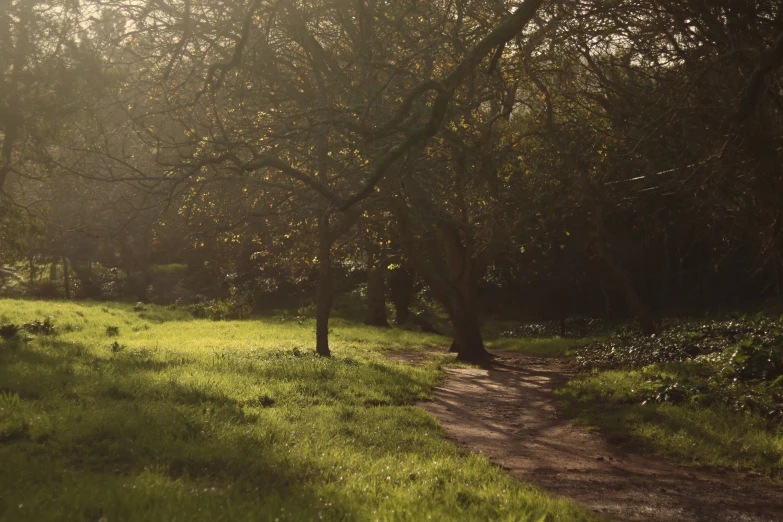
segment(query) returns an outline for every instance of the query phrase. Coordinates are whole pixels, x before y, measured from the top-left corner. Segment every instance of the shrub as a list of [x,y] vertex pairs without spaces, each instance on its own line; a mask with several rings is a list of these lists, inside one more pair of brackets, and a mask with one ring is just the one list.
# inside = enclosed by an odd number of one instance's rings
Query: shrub
[[559,321],[547,321],[522,325],[514,329],[502,333],[500,337],[513,338],[526,338],[555,337],[564,334],[565,337],[580,338],[596,336],[607,332],[610,326],[604,320],[597,318],[575,317],[571,317],[564,320],[563,324]]
[[252,311],[252,306],[249,300],[243,296],[233,296],[228,299],[215,299],[211,301],[203,301],[194,299],[194,302],[188,307],[191,314],[197,318],[209,318],[216,321],[225,320],[237,320],[246,319]]
[[753,318],[743,317],[738,319],[705,321],[669,319],[662,323],[658,336],[644,336],[633,328],[622,329],[606,341],[596,342],[577,349],[575,360],[583,370],[640,370],[645,378],[645,384],[650,390],[641,404],[690,402],[705,405],[715,404],[732,410],[757,412],[775,425],[783,420],[783,320],[760,316]]
[[744,340],[753,339],[754,343],[768,347],[781,344],[783,340],[783,322],[761,316],[754,318],[743,317],[738,319],[704,321],[692,319],[667,319],[661,322],[658,334],[651,336],[644,335],[635,327],[627,326],[619,329],[606,341],[600,341],[585,346],[577,350],[576,361],[584,369],[638,369],[654,363],[681,362],[690,360],[697,356],[722,352],[735,347]]
[[23,330],[31,334],[36,334],[53,335],[56,328],[53,321],[53,319],[51,316],[41,321],[36,319],[28,323],[25,323],[22,327]]
[[21,329],[18,325],[12,324],[3,324],[0,328],[0,337],[7,340],[13,338],[18,334]]

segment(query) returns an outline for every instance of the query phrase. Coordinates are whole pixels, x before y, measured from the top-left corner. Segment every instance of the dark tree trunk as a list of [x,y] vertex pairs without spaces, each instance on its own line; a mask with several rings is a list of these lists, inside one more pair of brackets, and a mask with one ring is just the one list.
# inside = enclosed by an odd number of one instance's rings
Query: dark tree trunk
[[332,244],[328,213],[325,212],[321,217],[318,224],[319,250],[318,260],[319,264],[319,278],[317,290],[316,309],[316,353],[321,356],[327,357],[331,356],[328,338],[329,320],[335,292],[331,256]]
[[638,321],[642,331],[646,335],[651,335],[655,333],[655,326],[649,309],[638,294],[631,276],[620,261],[615,257],[608,245],[607,237],[608,233],[605,228],[603,214],[603,208],[599,206],[595,211],[594,217],[595,235],[592,245],[593,250],[606,264],[611,271],[623,294],[627,305]]
[[[639,322],[642,332],[646,335],[653,335],[656,331],[655,325],[650,310],[641,299],[636,292],[632,284],[626,284],[624,288],[627,302]],[[630,283],[630,278],[628,280]]]
[[395,309],[395,320],[396,324],[401,325],[407,323],[410,318],[410,307],[413,301],[415,290],[415,273],[410,269],[404,265],[392,271],[389,280],[390,298]]
[[611,299],[609,294],[604,283],[603,277],[599,279],[599,284],[600,290],[604,299],[605,311],[606,317],[611,317],[612,315]]
[[454,330],[454,338],[450,350],[457,353],[459,361],[480,362],[488,360],[490,356],[483,344],[476,306],[477,284],[494,255],[495,242],[498,238],[494,235],[492,249],[488,246],[475,258],[469,241],[466,240],[458,226],[447,222],[438,227],[439,242],[429,240],[417,241],[412,232],[407,209],[399,204],[395,209],[402,243],[407,255],[439,301],[444,304],[449,314]]
[[449,314],[454,330],[454,339],[449,351],[458,353],[458,359],[467,362],[484,362],[490,357],[484,346],[477,313],[472,298],[465,296],[462,292],[454,291],[449,302]]
[[64,278],[64,291],[66,300],[71,298],[71,290],[69,268],[67,258],[63,256],[62,259]]
[[642,331],[646,335],[651,335],[655,333],[655,326],[649,309],[642,300],[637,292],[630,274],[620,265],[609,260],[605,259],[622,291],[624,299],[630,310],[637,319]]
[[57,278],[57,265],[58,263],[56,259],[51,262],[49,274],[49,278],[51,282],[54,282]]
[[37,267],[34,261],[34,256],[30,255],[29,257],[30,277],[30,282],[36,281],[35,280],[37,276]]
[[389,326],[386,315],[385,282],[385,269],[382,257],[376,244],[372,244],[368,249],[367,293],[367,316],[365,320],[365,324],[373,326],[385,327]]
[[607,260],[605,259],[622,291],[627,305],[638,321],[642,331],[646,335],[651,335],[655,333],[655,328],[653,319],[649,309],[642,300],[637,292],[630,274],[618,263],[612,257]]

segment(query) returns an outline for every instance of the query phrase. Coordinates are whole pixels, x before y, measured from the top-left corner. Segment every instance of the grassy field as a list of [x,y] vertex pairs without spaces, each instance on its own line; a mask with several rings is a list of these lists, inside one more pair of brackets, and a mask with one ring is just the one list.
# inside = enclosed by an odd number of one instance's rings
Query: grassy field
[[448,344],[444,338],[398,330],[380,330],[338,321],[332,327],[333,359],[312,357],[313,324],[275,318],[225,322],[193,319],[183,310],[117,304],[0,300],[0,323],[20,324],[52,317],[54,333],[36,324],[0,345],[0,519],[40,521],[315,520],[586,520],[592,517],[573,505],[516,482],[481,456],[466,452],[445,439],[434,417],[412,406],[416,400],[427,398],[442,375],[440,366],[449,356],[418,367],[391,362],[383,354],[396,350],[430,349]]
[[[584,426],[597,429],[611,440],[668,458],[683,465],[704,466],[742,470],[760,474],[780,482],[783,477],[783,426],[766,418],[761,412],[738,408],[736,404],[723,404],[701,400],[699,395],[675,402],[653,400],[660,392],[662,382],[686,390],[690,388],[705,387],[711,377],[717,372],[704,362],[698,361],[654,364],[638,370],[608,370],[585,375],[568,383],[559,393],[565,414]],[[740,384],[734,394],[754,393],[753,389]]]
[[572,349],[593,340],[593,338],[585,339],[579,339],[556,337],[550,337],[548,338],[490,338],[485,343],[486,347],[491,350],[496,350],[522,353],[535,356],[553,356],[560,357],[569,355]]

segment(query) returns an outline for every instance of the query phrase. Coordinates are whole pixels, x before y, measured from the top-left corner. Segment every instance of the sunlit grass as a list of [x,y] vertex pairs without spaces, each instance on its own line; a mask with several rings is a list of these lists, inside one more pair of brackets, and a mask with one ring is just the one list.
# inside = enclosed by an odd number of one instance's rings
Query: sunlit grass
[[516,482],[481,456],[466,452],[445,439],[434,417],[412,405],[427,396],[442,376],[440,365],[449,355],[417,367],[393,362],[383,355],[390,350],[431,349],[449,344],[446,338],[393,329],[376,329],[335,320],[332,333],[333,359],[312,357],[313,323],[274,318],[227,322],[193,319],[185,310],[123,304],[0,300],[0,322],[23,323],[52,316],[59,333],[1,342],[0,351],[0,519],[5,520],[406,520],[576,520],[590,518],[582,510]]
[[736,412],[716,404],[669,403],[643,402],[655,392],[651,377],[663,375],[674,381],[691,371],[685,364],[651,365],[642,371],[606,371],[571,381],[559,393],[563,402],[565,413],[584,425],[598,429],[607,436],[629,445],[634,445],[672,459],[682,464],[748,470],[781,480],[783,476],[783,430],[780,426],[770,427],[767,421],[758,414]]
[[549,338],[496,338],[487,340],[485,344],[488,349],[504,351],[517,352],[529,355],[540,356],[564,356],[569,354],[571,349],[589,342],[593,339],[579,339],[556,337]]

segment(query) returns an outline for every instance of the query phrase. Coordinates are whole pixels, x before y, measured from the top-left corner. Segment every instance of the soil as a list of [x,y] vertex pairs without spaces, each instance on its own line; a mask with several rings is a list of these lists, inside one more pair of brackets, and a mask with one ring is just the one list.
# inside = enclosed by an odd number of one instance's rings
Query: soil
[[557,398],[551,393],[574,375],[565,359],[496,353],[492,365],[484,369],[451,368],[443,385],[436,389],[433,400],[418,405],[437,416],[448,437],[474,451],[480,452],[521,479],[534,484],[554,495],[568,498],[610,519],[629,521],[783,521],[783,490],[762,479],[735,472],[722,472],[680,467],[660,459],[642,455],[610,443],[599,435],[576,427],[557,413]]

